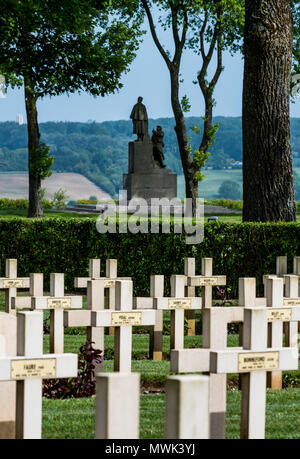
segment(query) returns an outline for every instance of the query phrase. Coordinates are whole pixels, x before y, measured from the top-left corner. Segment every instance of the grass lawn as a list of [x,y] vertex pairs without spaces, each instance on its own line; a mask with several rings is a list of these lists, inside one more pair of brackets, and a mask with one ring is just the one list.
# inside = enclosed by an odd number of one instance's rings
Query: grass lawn
[[[98,216],[98,214],[82,214],[67,212],[58,212],[48,210],[44,211],[44,216],[48,218],[79,218],[83,219],[88,218],[96,219]],[[20,210],[9,209],[5,210],[0,210],[0,219],[4,219],[8,220],[16,218],[23,218],[27,219],[27,210]],[[212,215],[217,215],[220,222],[229,223],[242,223],[242,215],[218,215],[218,213],[212,213]],[[298,206],[297,211],[297,221],[300,222],[300,206]],[[205,222],[207,222],[210,215],[207,214],[204,219]],[[171,222],[173,219],[171,216]],[[140,219],[143,220],[143,218]]]
[[[43,438],[54,439],[92,439],[94,435],[95,416],[94,407],[94,398],[89,399],[65,400],[43,400]],[[266,439],[300,439],[300,389],[289,389],[280,391],[267,390]],[[140,438],[147,439],[162,439],[164,434],[164,421],[165,399],[164,393],[157,395],[140,395]],[[229,390],[227,397],[227,439],[239,439],[240,405],[241,395],[239,391]]]

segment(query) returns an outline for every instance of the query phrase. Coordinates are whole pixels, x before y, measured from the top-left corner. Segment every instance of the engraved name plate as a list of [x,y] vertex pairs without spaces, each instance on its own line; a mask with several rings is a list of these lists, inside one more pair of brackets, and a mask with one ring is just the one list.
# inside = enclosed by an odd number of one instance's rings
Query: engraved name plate
[[64,309],[71,308],[71,303],[72,305],[71,298],[50,298],[48,299],[47,300],[47,308],[50,309]]
[[104,288],[109,288],[114,286],[116,281],[114,280],[108,280],[104,282]]
[[24,281],[22,280],[13,279],[9,280],[10,279],[3,281],[3,288],[23,288],[24,286]]
[[191,309],[192,305],[191,299],[169,299],[168,302],[168,308],[171,309]]
[[11,360],[11,380],[22,380],[32,378],[39,378],[43,379],[54,377],[56,376],[56,359],[30,359],[26,360]]
[[199,278],[199,286],[207,286],[205,285],[212,286],[216,286],[217,284],[217,279],[212,277],[209,277],[205,278]]
[[300,298],[298,299],[284,299],[284,303],[283,301],[284,306],[298,306],[296,305],[300,306]]
[[112,323],[113,326],[130,325],[141,325],[141,322],[142,316],[141,312],[122,312],[118,313],[112,313],[111,317]]
[[261,352],[259,353],[246,353],[238,355],[238,370],[242,372],[255,371],[271,370],[279,368],[279,352]]
[[269,310],[268,311],[268,322],[283,321],[281,322],[287,321],[285,322],[290,322],[292,317],[292,310],[290,309],[285,309],[281,308],[275,309],[276,308]]

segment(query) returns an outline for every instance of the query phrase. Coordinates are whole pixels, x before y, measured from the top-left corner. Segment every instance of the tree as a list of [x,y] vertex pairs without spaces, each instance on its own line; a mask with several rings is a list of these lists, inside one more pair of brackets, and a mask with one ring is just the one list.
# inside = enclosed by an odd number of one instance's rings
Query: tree
[[[218,126],[213,126],[213,109],[214,103],[213,94],[223,68],[222,63],[222,53],[225,48],[233,46],[239,34],[239,28],[242,24],[243,12],[243,0],[141,0],[148,19],[152,36],[155,44],[166,64],[169,71],[171,83],[171,103],[175,120],[175,128],[185,180],[186,190],[186,197],[192,199],[194,211],[198,192],[198,182],[203,179],[201,171],[209,155],[208,150],[214,141]],[[184,113],[189,111],[190,107],[189,101],[187,96],[180,97],[181,67],[183,53],[186,48],[190,48],[200,56],[202,60],[197,80],[205,100],[204,129],[201,143],[198,150],[193,153],[189,142]],[[153,8],[157,8],[160,13],[158,21],[164,31],[171,28],[174,44],[173,58],[170,53],[163,45],[159,38],[153,15]],[[208,80],[208,70],[214,56],[215,50],[217,54],[217,66],[212,78]],[[208,42],[208,51],[205,47]],[[196,132],[200,131],[195,127]]]
[[243,105],[243,150],[244,154],[243,165],[244,198],[243,217],[244,221],[294,221],[296,217],[295,199],[293,182],[289,108],[290,98],[290,81],[292,62],[293,40],[293,30],[290,0],[245,0],[246,11],[244,47],[245,59]]
[[[52,158],[49,154],[49,148],[40,141],[37,108],[37,101],[46,95],[55,96],[60,94],[86,91],[94,96],[103,96],[121,88],[120,76],[129,69],[130,64],[134,58],[141,32],[139,32],[140,18],[133,10],[131,6],[132,1],[124,2],[122,9],[118,0],[103,1],[99,0],[66,0],[59,2],[52,0],[2,0],[1,4],[0,25],[0,73],[4,74],[11,87],[24,85],[28,136],[29,196],[29,217],[41,217],[43,213],[41,195],[41,180],[51,174]],[[118,10],[119,18],[109,15],[115,6]]]

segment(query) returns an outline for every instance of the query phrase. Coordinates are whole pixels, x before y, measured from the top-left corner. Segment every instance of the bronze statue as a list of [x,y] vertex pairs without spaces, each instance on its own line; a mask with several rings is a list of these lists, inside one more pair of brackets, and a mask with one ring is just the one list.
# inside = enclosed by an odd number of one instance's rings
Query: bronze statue
[[154,160],[158,163],[161,168],[165,168],[167,166],[165,165],[164,164],[164,158],[165,160],[163,149],[165,145],[163,141],[164,135],[164,133],[161,126],[157,126],[157,129],[152,131],[152,140],[151,138],[153,145],[153,154]]
[[137,104],[135,104],[132,110],[130,117],[132,119],[133,123],[133,134],[137,134],[138,138],[136,141],[144,141],[145,138],[149,137],[148,130],[148,116],[146,108],[144,104],[142,104],[143,98],[139,96]]

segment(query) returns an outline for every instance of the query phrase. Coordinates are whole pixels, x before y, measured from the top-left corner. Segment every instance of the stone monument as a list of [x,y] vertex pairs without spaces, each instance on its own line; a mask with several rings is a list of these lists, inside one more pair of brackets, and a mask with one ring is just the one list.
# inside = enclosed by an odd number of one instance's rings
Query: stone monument
[[123,189],[127,191],[127,199],[130,200],[134,198],[143,198],[149,203],[152,198],[165,198],[172,199],[177,197],[177,175],[167,168],[164,164],[163,142],[164,134],[161,126],[157,126],[156,130],[152,130],[152,138],[150,139],[148,128],[148,116],[146,106],[142,103],[143,98],[139,97],[137,102],[133,108],[130,117],[133,122],[133,133],[137,135],[137,139],[133,142],[129,142],[129,157],[128,174],[124,174],[123,179]]

